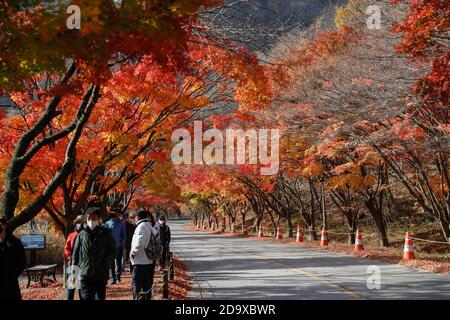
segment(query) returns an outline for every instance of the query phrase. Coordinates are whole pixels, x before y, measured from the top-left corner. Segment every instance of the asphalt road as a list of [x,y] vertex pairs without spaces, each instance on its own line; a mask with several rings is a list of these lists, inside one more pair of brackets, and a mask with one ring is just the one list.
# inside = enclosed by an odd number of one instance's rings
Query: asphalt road
[[[404,267],[331,252],[312,250],[274,242],[224,236],[193,231],[184,227],[185,222],[170,222],[173,238],[172,249],[178,257],[184,260],[194,283],[188,299],[237,299],[252,300],[271,299],[290,300],[337,299],[341,300],[360,299],[450,299],[450,277]],[[378,269],[380,289],[374,289]],[[372,288],[368,289],[368,280]]]

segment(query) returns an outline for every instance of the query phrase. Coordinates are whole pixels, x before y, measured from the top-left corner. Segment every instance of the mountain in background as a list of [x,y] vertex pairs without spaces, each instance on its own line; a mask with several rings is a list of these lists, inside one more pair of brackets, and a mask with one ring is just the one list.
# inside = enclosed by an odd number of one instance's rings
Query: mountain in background
[[[252,0],[246,3],[239,5],[244,14],[253,18],[256,23],[261,24],[272,25],[282,21],[290,21],[304,26],[308,26],[316,20],[323,12],[331,7],[344,4],[348,1],[344,0]],[[227,3],[237,2],[235,0],[226,0]]]
[[334,16],[336,7],[347,3],[347,0],[251,0],[247,1],[231,0],[225,0],[225,7],[216,12],[221,14],[209,16],[216,32],[234,40],[244,43],[252,50],[265,52],[269,50],[281,35],[282,36],[293,31],[307,30],[312,27],[317,31],[317,29],[325,29],[334,27]]

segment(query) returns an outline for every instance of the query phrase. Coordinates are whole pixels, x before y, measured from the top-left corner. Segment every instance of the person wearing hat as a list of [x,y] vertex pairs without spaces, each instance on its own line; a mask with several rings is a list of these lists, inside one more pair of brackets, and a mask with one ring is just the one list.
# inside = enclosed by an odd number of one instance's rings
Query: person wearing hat
[[21,299],[21,294],[18,279],[20,275],[26,267],[26,260],[24,247],[19,239],[18,239],[9,231],[6,218],[2,216],[0,219],[0,291],[0,301],[11,300],[17,301]]
[[[79,233],[83,230],[84,222],[84,216],[82,215],[78,215],[74,221],[73,220],[74,231],[68,235],[65,246],[64,251],[66,259],[67,265],[67,266],[71,266],[71,261],[72,251],[75,240]],[[67,300],[74,300],[75,290],[74,288],[68,288],[67,293]],[[79,290],[79,296],[81,300],[81,294]]]
[[116,242],[110,229],[100,225],[100,209],[97,207],[91,207],[86,210],[86,226],[77,236],[74,244],[72,256],[72,263],[79,268],[80,276],[81,296],[82,300],[105,300],[106,294],[106,287],[109,276],[110,267],[116,256]]
[[162,215],[161,215],[158,222],[159,224],[159,229],[161,242],[163,247],[163,251],[162,255],[160,259],[160,268],[161,270],[165,268],[166,261],[169,250],[171,238],[171,231],[169,227],[166,223],[166,218]]
[[130,254],[130,260],[133,267],[132,270],[132,283],[134,300],[139,300],[140,298],[139,294],[142,292],[149,292],[152,287],[154,274],[154,262],[147,257],[145,250],[148,246],[151,238],[155,232],[148,220],[148,212],[145,210],[137,210],[136,215],[137,225],[132,240]]

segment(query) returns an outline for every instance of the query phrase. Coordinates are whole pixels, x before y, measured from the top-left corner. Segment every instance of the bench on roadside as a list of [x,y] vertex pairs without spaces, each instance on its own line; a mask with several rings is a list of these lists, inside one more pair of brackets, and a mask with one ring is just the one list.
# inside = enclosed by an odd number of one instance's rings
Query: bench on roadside
[[41,286],[43,286],[43,283],[44,277],[48,277],[52,276],[55,281],[56,281],[56,270],[58,265],[56,264],[52,264],[48,265],[38,265],[25,269],[25,272],[27,276],[28,280],[27,288],[29,287],[32,281],[35,282],[40,282]]

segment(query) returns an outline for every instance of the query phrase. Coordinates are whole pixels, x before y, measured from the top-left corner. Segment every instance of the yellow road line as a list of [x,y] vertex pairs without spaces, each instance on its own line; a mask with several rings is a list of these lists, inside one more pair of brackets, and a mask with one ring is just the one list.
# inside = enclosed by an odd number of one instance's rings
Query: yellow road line
[[215,241],[210,241],[217,244],[222,247],[229,249],[236,252],[243,253],[248,256],[254,256],[262,260],[266,260],[283,267],[294,272],[299,273],[314,279],[325,285],[327,285],[341,290],[355,298],[361,300],[367,300],[369,299],[358,293],[341,285],[320,277],[314,274],[304,270],[300,268],[294,267],[276,260],[268,258],[258,255],[254,253],[250,253],[242,250],[238,250],[224,245],[220,243]]

